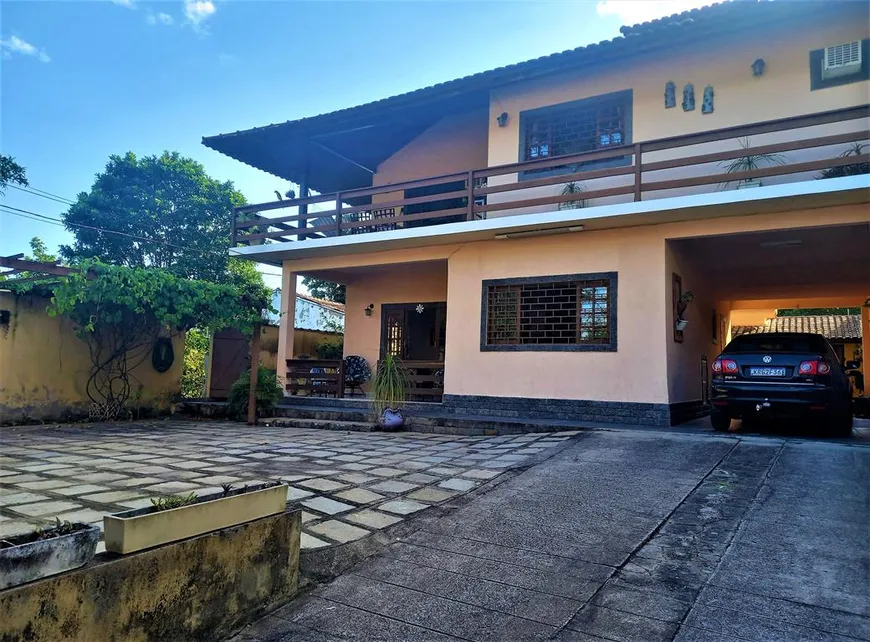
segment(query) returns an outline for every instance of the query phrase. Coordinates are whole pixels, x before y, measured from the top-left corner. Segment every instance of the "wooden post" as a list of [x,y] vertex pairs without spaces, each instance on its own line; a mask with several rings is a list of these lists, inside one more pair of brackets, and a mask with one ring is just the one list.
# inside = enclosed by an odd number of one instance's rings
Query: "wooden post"
[[468,186],[467,187],[468,193],[467,200],[468,198],[467,208],[468,206],[467,215],[467,220],[469,221],[474,220],[474,171],[472,170],[468,172],[467,179]]
[[341,210],[342,208],[342,197],[340,191],[336,196],[336,213],[335,217],[336,223],[336,236],[341,236],[342,214]]
[[[309,154],[307,145],[305,148],[305,164],[302,176],[299,183],[299,198],[303,199],[308,197],[308,152]],[[308,214],[308,208],[307,204],[300,204],[298,207],[298,214],[303,217],[299,219],[298,226],[297,241],[305,240],[308,237],[302,232],[307,226],[308,220],[303,216]]]
[[261,323],[254,324],[250,347],[250,362],[251,366],[250,373],[250,383],[248,405],[247,421],[248,425],[256,425],[256,393],[258,378],[259,356],[260,351]]
[[642,168],[641,153],[642,155],[641,143],[636,143],[634,147],[635,172],[634,175],[634,201],[642,201]]

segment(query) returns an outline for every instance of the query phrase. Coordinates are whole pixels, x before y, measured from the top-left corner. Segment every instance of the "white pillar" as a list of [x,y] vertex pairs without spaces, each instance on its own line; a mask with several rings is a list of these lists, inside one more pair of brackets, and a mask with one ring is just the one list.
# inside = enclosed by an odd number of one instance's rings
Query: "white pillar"
[[295,356],[293,348],[294,342],[294,336],[297,274],[289,269],[289,263],[285,262],[282,269],[282,280],[278,347],[277,362],[277,374],[283,381],[286,377],[286,359],[291,359]]

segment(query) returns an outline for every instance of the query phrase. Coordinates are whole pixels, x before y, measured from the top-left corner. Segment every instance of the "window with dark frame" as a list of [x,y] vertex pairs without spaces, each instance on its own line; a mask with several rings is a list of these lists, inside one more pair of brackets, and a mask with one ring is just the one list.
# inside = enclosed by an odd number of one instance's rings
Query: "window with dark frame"
[[[624,91],[523,112],[521,116],[520,157],[523,162],[561,156],[576,154],[625,145],[631,143],[631,117],[632,91]],[[524,173],[554,172],[554,168],[547,168]],[[611,158],[603,162],[612,162]]]
[[[845,73],[826,77],[825,68],[825,48],[809,51],[810,89],[813,91],[863,81],[870,79],[870,39],[863,39],[858,44],[858,54],[860,58],[860,64],[852,71],[847,69]],[[843,43],[838,47],[844,47],[850,43]]]
[[557,350],[615,350],[615,299],[616,277],[615,272],[601,275],[578,275],[570,277],[556,277],[517,279],[484,282],[484,310],[485,326],[483,330],[482,349]]

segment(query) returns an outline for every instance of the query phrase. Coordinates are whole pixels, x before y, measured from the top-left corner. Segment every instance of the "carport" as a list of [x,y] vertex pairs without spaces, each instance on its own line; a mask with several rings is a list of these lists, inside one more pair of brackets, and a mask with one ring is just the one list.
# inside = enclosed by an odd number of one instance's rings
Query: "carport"
[[[694,297],[685,314],[689,324],[685,331],[668,338],[668,386],[672,404],[707,402],[709,365],[742,326],[761,326],[776,315],[777,309],[861,308],[862,352],[866,357],[870,322],[870,222],[821,225],[825,210],[817,210],[816,225],[678,238],[665,241],[669,281],[673,290],[672,299],[676,300],[680,292],[691,291]],[[868,369],[864,358],[863,369],[866,381]]]

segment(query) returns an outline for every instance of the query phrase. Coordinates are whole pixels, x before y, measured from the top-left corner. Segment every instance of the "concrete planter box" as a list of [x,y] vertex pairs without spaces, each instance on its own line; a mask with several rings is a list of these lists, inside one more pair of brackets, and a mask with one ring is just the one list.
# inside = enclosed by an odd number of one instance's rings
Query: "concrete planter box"
[[762,186],[762,182],[759,180],[747,180],[737,184],[737,189],[748,189],[760,187]]
[[280,485],[232,491],[227,495],[221,493],[200,497],[196,503],[168,510],[158,511],[151,507],[104,516],[104,537],[107,552],[125,554],[196,536],[285,511],[287,496],[287,484]]
[[[28,542],[0,549],[0,590],[78,568],[84,565],[94,556],[100,533],[99,528],[85,524],[77,524],[78,530],[69,534],[36,541]],[[17,538],[9,538],[14,544]]]

